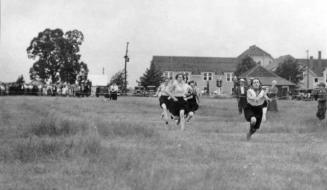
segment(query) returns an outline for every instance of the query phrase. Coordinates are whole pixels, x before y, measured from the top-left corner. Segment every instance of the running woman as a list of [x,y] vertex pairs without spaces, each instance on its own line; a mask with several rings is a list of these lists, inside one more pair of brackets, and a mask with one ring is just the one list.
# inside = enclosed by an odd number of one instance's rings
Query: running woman
[[168,98],[169,98],[169,94],[167,93],[169,90],[170,85],[169,87],[170,80],[167,78],[165,78],[165,81],[159,86],[157,91],[155,95],[159,97],[159,104],[162,109],[163,113],[162,111],[161,117],[164,118],[165,123],[167,126],[168,122],[168,115],[167,110],[168,112],[169,104],[170,102]]
[[244,110],[245,119],[249,122],[250,122],[250,127],[249,131],[246,136],[248,141],[249,140],[250,140],[252,135],[260,128],[261,120],[262,120],[263,108],[264,101],[265,101],[267,97],[266,93],[261,87],[261,83],[259,79],[253,79],[251,82],[251,86],[252,87],[247,90],[247,105]]
[[188,116],[187,114],[186,122],[189,122],[194,115],[194,112],[199,109],[197,108],[199,107],[198,104],[199,100],[198,91],[194,81],[190,81],[189,83],[190,87],[186,96],[186,99],[188,103],[189,111]]
[[177,124],[178,125],[180,124],[182,132],[185,128],[185,116],[188,112],[189,111],[188,104],[186,100],[186,96],[189,86],[189,85],[184,82],[185,78],[183,74],[181,74],[181,73],[176,75],[175,79],[176,79],[167,92],[172,99],[173,101],[170,102],[170,112],[176,117],[180,116],[179,117]]

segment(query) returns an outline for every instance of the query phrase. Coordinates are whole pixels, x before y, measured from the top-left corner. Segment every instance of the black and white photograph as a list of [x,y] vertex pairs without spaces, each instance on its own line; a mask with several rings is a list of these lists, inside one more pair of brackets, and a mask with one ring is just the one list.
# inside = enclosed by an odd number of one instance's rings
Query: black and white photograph
[[0,0],[0,190],[237,190],[327,190],[327,86],[327,1],[320,0],[99,0]]

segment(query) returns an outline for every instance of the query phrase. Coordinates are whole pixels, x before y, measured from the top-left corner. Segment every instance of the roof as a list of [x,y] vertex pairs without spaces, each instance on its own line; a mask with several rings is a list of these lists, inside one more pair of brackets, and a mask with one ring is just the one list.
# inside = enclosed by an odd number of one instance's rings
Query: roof
[[162,71],[181,71],[190,72],[193,74],[201,74],[201,72],[215,72],[216,74],[220,74],[224,72],[233,72],[236,70],[237,62],[237,58],[223,57],[198,57],[176,56],[153,56],[152,62],[156,67]]
[[285,79],[270,71],[260,65],[255,66],[255,67],[244,73],[239,76],[241,78],[248,78],[250,77],[257,78],[261,81],[262,85],[271,85],[271,83],[274,79],[275,80],[277,81],[277,85],[286,86],[295,86],[295,84]]
[[[327,59],[311,59],[310,62],[310,68],[318,77],[322,77],[323,76],[323,72],[326,67],[327,69]],[[300,65],[305,66],[307,66],[308,62],[308,59],[296,59]]]
[[92,83],[92,86],[107,86],[109,82],[108,80],[108,76],[106,75],[90,75],[89,73],[88,78]]
[[241,54],[237,57],[240,58],[242,58],[246,56],[251,56],[249,57],[256,56],[267,56],[272,58],[273,60],[273,57],[268,53],[255,45],[253,45],[251,46]]

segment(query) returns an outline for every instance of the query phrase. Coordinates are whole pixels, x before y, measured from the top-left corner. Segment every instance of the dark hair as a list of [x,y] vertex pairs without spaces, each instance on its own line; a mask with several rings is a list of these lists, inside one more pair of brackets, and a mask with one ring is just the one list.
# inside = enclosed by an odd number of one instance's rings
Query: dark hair
[[182,77],[184,81],[185,77],[183,73],[178,73],[177,75],[176,73],[175,80],[176,78],[176,81],[180,74]]
[[195,81],[191,80],[193,81],[189,81],[188,83],[190,86],[191,83],[195,84]]
[[257,78],[255,78],[251,80],[250,85],[253,86],[253,82],[254,80],[258,80],[260,85],[260,89],[262,85],[262,84],[260,80]]

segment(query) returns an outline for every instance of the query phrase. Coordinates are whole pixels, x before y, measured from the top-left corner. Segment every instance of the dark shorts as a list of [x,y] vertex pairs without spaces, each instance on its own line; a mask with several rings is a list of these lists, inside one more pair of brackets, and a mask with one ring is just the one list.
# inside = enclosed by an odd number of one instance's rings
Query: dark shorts
[[262,113],[263,113],[262,111],[263,105],[255,106],[253,106],[249,104],[248,103],[244,110],[244,114],[245,118],[248,122],[250,122],[252,117],[255,117],[257,121],[255,125],[253,127],[255,130],[260,128],[260,126],[262,118]]
[[117,92],[111,92],[110,96],[112,100],[117,100]]
[[198,106],[199,107],[197,103],[196,98],[193,98],[188,100],[188,105],[189,111],[190,111],[194,112],[198,110]]
[[172,115],[177,116],[181,115],[180,114],[180,111],[183,110],[184,110],[185,115],[186,114],[189,112],[189,108],[187,100],[186,102],[183,97],[176,97],[177,99],[177,101],[175,101],[172,99],[170,100],[169,107],[169,111],[170,111]]
[[159,104],[162,109],[162,104],[165,104],[167,108],[168,109],[170,102],[169,98],[168,100],[169,96],[160,96],[159,100]]
[[268,105],[267,100],[265,100],[262,106],[263,108],[267,108]]

